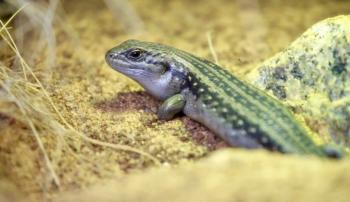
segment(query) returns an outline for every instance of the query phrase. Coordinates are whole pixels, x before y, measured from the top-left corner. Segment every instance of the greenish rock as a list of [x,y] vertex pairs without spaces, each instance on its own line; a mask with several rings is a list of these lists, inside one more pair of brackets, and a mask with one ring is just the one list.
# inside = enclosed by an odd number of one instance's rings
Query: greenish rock
[[341,144],[350,145],[350,16],[337,16],[337,17],[326,19],[314,25],[305,32],[288,47],[273,57],[265,61],[252,72],[248,76],[249,80],[258,87],[269,92],[279,99],[292,109],[296,113],[302,115],[308,125],[326,141],[335,141]]

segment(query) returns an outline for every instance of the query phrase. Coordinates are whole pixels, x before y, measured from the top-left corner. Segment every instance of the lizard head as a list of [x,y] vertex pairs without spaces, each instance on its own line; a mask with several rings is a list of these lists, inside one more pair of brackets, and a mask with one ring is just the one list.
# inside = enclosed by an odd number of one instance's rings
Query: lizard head
[[171,96],[180,92],[186,84],[187,72],[184,67],[180,62],[175,60],[173,50],[171,47],[155,43],[138,41],[136,40],[128,40],[113,48],[107,52],[105,58],[108,64],[115,70],[125,75],[134,80],[144,87],[148,92],[157,98],[163,100]]

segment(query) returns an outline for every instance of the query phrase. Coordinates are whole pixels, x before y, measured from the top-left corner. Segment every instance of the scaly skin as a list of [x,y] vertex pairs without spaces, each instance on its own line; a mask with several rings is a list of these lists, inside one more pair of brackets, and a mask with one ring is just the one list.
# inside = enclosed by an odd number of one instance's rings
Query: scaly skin
[[339,157],[340,153],[332,149],[326,149],[315,144],[306,131],[295,119],[292,113],[278,101],[264,92],[230,74],[230,73],[211,62],[197,57],[184,51],[168,46],[155,43],[129,40],[107,52],[106,60],[111,67],[138,82],[151,94],[157,98],[165,101],[159,110],[158,116],[163,119],[171,119],[176,113],[183,111],[186,115],[208,127],[231,145],[249,148],[265,148],[286,153],[311,154],[323,157],[328,156]]

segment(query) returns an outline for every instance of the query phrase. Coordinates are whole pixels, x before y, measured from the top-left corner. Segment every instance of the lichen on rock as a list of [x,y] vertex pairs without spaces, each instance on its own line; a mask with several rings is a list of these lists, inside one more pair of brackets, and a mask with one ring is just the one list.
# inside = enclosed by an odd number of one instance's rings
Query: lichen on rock
[[339,143],[350,145],[350,40],[350,16],[339,16],[324,20],[314,25],[304,33],[287,48],[261,64],[248,77],[258,87],[271,93],[276,97],[287,104],[297,113],[302,115],[310,127],[322,137],[326,141],[332,139]]

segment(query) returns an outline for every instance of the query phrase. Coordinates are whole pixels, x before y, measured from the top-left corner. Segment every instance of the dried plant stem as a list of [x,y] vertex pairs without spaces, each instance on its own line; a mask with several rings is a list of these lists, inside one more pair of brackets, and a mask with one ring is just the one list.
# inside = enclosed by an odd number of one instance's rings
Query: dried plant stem
[[[159,165],[161,163],[156,158],[149,154],[138,149],[125,145],[114,144],[101,141],[90,138],[82,134],[75,129],[72,125],[68,123],[56,106],[51,98],[49,94],[46,90],[43,85],[29,66],[23,58],[20,53],[13,39],[7,29],[6,26],[9,22],[7,22],[4,24],[1,22],[2,27],[1,30],[5,30],[5,32],[8,37],[8,40],[2,33],[1,35],[3,39],[7,42],[9,46],[16,54],[19,59],[23,69],[23,72],[29,72],[30,74],[34,79],[43,94],[46,98],[52,108],[59,118],[68,129],[72,131],[81,138],[86,141],[92,144],[103,146],[119,150],[122,150],[137,153],[146,157],[152,160],[155,164]],[[53,177],[55,180],[57,185],[59,185],[59,183],[58,178]],[[53,176],[57,176],[56,174],[52,174]],[[50,165],[49,168],[52,168],[52,165]],[[51,172],[55,172],[52,169]],[[22,9],[25,7],[23,5]],[[36,130],[36,134],[38,134],[37,132]],[[19,10],[18,12],[15,13],[19,13]],[[12,18],[9,19],[13,19],[13,16]]]
[[212,33],[208,31],[206,35],[207,35],[207,39],[209,48],[215,62],[215,63],[219,65],[218,57],[215,50],[213,46],[211,34]]
[[32,121],[28,116],[26,111],[23,106],[16,98],[11,92],[11,90],[7,88],[7,86],[2,82],[1,81],[1,86],[6,90],[8,94],[12,96],[12,100],[16,103],[17,107],[18,107],[25,118],[28,124],[31,129],[38,144],[39,148],[43,154],[47,168],[48,168],[52,176],[54,182],[59,188],[60,184],[60,181],[54,169],[50,159],[49,158],[45,148],[38,132],[35,126]]
[[[44,157],[46,165],[50,172],[52,176],[54,182],[59,188],[60,184],[60,181],[54,169],[50,159],[49,158],[47,152],[45,148],[38,132],[35,126],[32,121],[28,116],[26,111],[21,103],[16,98],[12,93],[10,89],[6,86],[4,82],[1,82],[1,84],[2,88],[6,90],[8,94],[12,97],[12,99],[16,104],[19,109],[25,118],[28,124],[32,131],[40,149]],[[2,26],[0,30],[1,35],[3,39],[6,39],[2,33],[1,32],[5,30],[5,32],[9,38],[11,43],[7,43],[11,48],[19,57],[21,61],[21,64],[24,65],[25,63],[18,50],[15,44],[13,39],[8,31],[6,27],[10,22],[25,6],[24,4],[13,16],[12,14],[11,18],[4,24],[1,20],[0,22]]]

